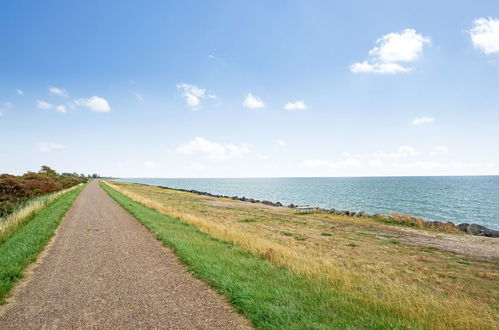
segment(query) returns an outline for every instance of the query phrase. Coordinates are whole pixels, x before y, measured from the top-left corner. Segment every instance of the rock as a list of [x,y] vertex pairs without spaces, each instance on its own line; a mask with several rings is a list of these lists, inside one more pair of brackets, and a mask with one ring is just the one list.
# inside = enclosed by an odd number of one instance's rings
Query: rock
[[486,227],[484,234],[485,232],[485,236],[490,237],[498,238],[499,236],[499,231],[494,230],[487,228]]
[[485,236],[485,232],[487,229],[486,227],[476,224],[471,224],[467,229],[467,233],[472,235]]
[[356,216],[359,217],[366,217],[370,216],[366,213],[367,212],[361,211],[357,213]]
[[275,203],[275,206],[282,207],[283,206],[281,202],[279,202],[279,201]]

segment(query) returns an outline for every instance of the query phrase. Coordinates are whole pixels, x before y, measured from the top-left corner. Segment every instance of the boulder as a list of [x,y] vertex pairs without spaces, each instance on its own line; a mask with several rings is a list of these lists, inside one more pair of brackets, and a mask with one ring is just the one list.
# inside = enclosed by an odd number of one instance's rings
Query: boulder
[[467,233],[472,235],[485,236],[485,232],[487,229],[486,227],[476,224],[471,224],[467,229]]
[[485,232],[485,236],[490,237],[498,238],[499,236],[499,231],[494,230],[487,228],[486,227],[484,234]]

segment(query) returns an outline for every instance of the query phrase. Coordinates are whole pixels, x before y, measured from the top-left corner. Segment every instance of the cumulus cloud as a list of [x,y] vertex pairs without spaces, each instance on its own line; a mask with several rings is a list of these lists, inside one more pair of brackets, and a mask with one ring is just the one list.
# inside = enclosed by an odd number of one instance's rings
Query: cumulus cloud
[[214,94],[207,93],[206,89],[198,87],[192,84],[181,83],[176,85],[177,89],[181,91],[181,94],[185,101],[187,106],[195,110],[199,109],[201,105],[201,100],[209,98],[217,98]]
[[16,89],[16,93],[19,95],[24,95],[24,92],[20,89]]
[[308,108],[303,100],[299,100],[294,102],[287,102],[289,103],[285,104],[284,109],[289,111],[298,110],[304,110]]
[[210,141],[201,137],[197,137],[185,144],[179,146],[176,150],[178,153],[185,154],[196,154],[203,155],[205,158],[215,160],[226,160],[232,158],[239,158],[251,151],[247,145],[237,145],[225,143],[222,144]]
[[50,152],[56,150],[64,149],[67,147],[64,145],[59,143],[49,142],[40,142],[38,145],[38,150],[42,152]]
[[492,18],[479,18],[474,20],[472,29],[469,31],[473,45],[473,46],[481,51],[487,55],[495,53],[499,53],[499,19]]
[[393,74],[412,71],[414,68],[400,64],[400,62],[405,63],[413,62],[419,59],[423,51],[424,45],[430,43],[430,37],[424,37],[413,29],[406,29],[399,33],[389,33],[376,40],[376,46],[369,51],[369,60],[355,63],[350,66],[350,70],[355,73],[368,73]]
[[67,112],[66,109],[65,105],[58,105],[56,108],[57,111],[62,113],[66,113]]
[[49,87],[49,91],[50,95],[55,95],[59,96],[68,97],[68,94],[66,90],[61,88],[53,87]]
[[434,122],[436,118],[425,116],[421,117],[418,117],[412,120],[411,124],[414,125],[420,125]]
[[37,103],[37,107],[41,109],[47,110],[52,108],[52,104],[49,103],[45,101],[38,100]]
[[89,108],[91,111],[98,112],[109,112],[111,108],[107,100],[101,97],[95,96],[93,96],[89,98],[82,98],[75,101],[76,106],[81,106]]
[[265,105],[263,101],[262,101],[260,97],[255,96],[250,93],[248,93],[243,102],[243,106],[252,109],[256,109],[263,108]]

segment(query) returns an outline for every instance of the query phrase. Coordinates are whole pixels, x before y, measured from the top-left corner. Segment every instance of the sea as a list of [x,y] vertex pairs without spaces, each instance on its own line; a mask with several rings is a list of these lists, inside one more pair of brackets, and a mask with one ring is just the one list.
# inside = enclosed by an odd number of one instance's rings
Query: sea
[[139,183],[173,188],[190,189],[222,195],[244,197],[275,202],[279,201],[283,204],[310,205],[328,209],[332,208],[353,211],[364,211],[372,214],[377,213],[390,214],[392,211],[424,218],[425,220],[460,223],[476,223],[499,231],[499,176],[433,176],[431,177],[360,177],[338,178],[327,177],[323,178],[201,178],[197,179],[141,178],[116,179],[120,181]]

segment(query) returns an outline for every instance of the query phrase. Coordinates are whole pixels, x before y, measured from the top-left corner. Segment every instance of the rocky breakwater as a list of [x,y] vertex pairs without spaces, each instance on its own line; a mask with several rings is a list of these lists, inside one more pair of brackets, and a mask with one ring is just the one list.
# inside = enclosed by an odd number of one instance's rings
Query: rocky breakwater
[[[452,222],[429,221],[406,214],[399,214],[393,211],[391,215],[379,214],[381,213],[369,214],[363,211],[353,211],[333,209],[327,209],[315,207],[315,211],[319,213],[323,213],[360,218],[376,218],[391,223],[403,224],[411,227],[456,233],[461,232],[467,234],[479,236],[494,237],[499,238],[499,231],[494,230],[477,224],[473,224],[463,223],[456,225]],[[192,189],[183,189],[160,186],[160,188],[192,193],[199,195],[212,197],[229,199],[278,207],[298,208],[300,205],[290,204],[285,206],[280,202],[274,202],[266,200],[260,200],[246,197],[230,196],[209,193]]]

